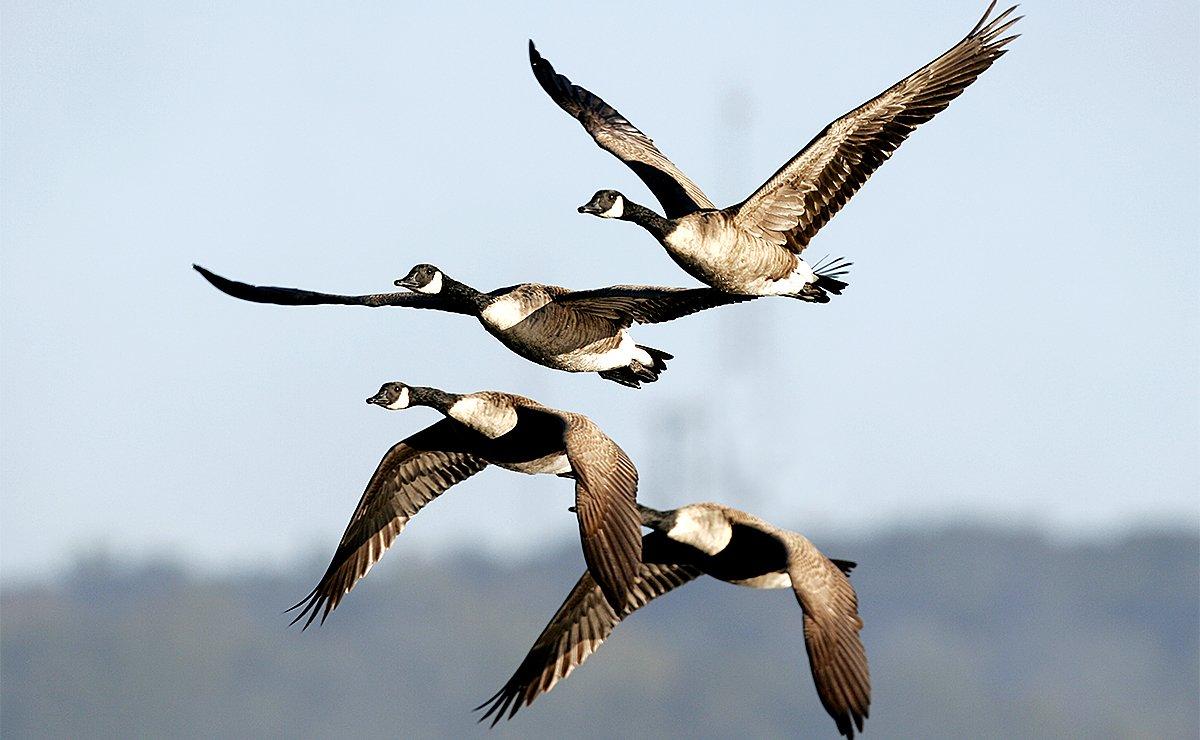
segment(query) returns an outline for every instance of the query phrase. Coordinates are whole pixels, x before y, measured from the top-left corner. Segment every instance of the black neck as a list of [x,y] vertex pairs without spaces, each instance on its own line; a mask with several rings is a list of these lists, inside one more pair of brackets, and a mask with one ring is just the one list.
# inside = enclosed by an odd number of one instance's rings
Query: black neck
[[435,388],[412,386],[410,390],[410,405],[418,405],[433,408],[444,414],[448,413],[449,408],[461,397],[457,394],[448,393]]
[[620,220],[630,221],[641,226],[657,238],[661,240],[673,229],[673,223],[649,208],[625,199],[623,211]]
[[476,312],[485,307],[487,300],[486,295],[470,286],[443,275],[443,285],[441,294],[446,300],[462,306],[471,308]]

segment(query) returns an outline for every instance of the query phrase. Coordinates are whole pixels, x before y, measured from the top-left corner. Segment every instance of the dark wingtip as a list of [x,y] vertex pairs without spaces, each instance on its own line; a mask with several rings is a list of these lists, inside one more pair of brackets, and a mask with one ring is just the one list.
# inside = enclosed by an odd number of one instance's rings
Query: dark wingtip
[[[285,610],[284,614],[303,608],[289,623],[289,628],[307,617],[307,621],[301,626],[301,632],[306,631],[308,627],[312,624],[318,613],[319,605],[315,603],[314,598],[317,595],[315,590],[307,595],[304,599]],[[324,614],[321,620],[322,625],[324,622]]]
[[234,282],[215,273],[197,264],[193,264],[192,268],[196,271],[208,282],[222,292],[229,294]]
[[856,561],[852,561],[837,559],[830,559],[833,564],[846,575],[849,576],[853,570],[857,565]]
[[491,697],[472,710],[477,711],[487,710],[475,721],[479,724],[491,719],[489,726],[494,728],[503,717],[504,713],[503,708],[506,705],[504,693],[508,687],[506,686]]

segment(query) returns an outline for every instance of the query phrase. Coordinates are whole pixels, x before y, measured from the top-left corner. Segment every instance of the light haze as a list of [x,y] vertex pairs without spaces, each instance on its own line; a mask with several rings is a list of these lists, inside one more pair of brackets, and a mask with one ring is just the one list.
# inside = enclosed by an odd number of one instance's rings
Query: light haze
[[[201,567],[272,566],[333,548],[375,464],[391,444],[436,420],[429,409],[390,415],[362,402],[388,379],[458,391],[505,389],[592,416],[639,464],[642,500],[659,508],[714,498],[813,534],[963,520],[1042,526],[1065,537],[1096,536],[1143,525],[1198,525],[1200,431],[1198,293],[1198,11],[1195,3],[1026,2],[1012,50],[932,122],[922,125],[811,244],[811,255],[842,254],[855,261],[848,291],[824,307],[771,298],[633,331],[638,341],[677,355],[660,381],[637,392],[588,376],[551,372],[510,354],[467,317],[396,309],[267,307],[221,296],[189,268],[192,261],[245,281],[353,293],[385,291],[416,262],[430,262],[481,290],[530,280],[586,289],[620,283],[695,285],[637,226],[577,215],[575,208],[604,186],[654,205],[642,184],[548,99],[530,74],[524,45],[531,36],[560,71],[605,98],[640,127],[720,205],[740,201],[829,122],[946,50],[975,23],[986,4],[612,3],[599,5],[331,4],[3,3],[0,181],[2,396],[0,573],[8,580],[52,573],[79,554],[102,549],[124,559],[165,553]],[[410,554],[473,546],[516,556],[576,536],[569,483],[490,470],[452,490],[409,528],[401,543]]]

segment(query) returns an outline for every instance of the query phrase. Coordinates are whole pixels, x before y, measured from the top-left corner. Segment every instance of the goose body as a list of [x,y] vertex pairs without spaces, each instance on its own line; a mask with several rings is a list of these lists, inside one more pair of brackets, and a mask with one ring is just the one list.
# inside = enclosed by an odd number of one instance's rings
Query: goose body
[[489,391],[460,395],[392,382],[366,401],[396,411],[420,404],[440,411],[446,418],[394,445],[379,463],[364,492],[327,569],[317,586],[293,608],[300,610],[293,623],[303,620],[307,628],[318,616],[322,622],[389,547],[413,516],[445,490],[491,465],[526,474],[546,474],[574,478],[582,549],[590,572],[594,572],[606,599],[624,604],[637,572],[641,546],[638,513],[636,509],[637,470],[619,446],[584,415],[549,408],[523,396]]
[[865,651],[858,634],[863,624],[857,610],[857,596],[847,576],[854,563],[827,559],[805,536],[780,528],[751,515],[719,504],[699,503],[661,512],[638,504],[642,525],[654,530],[643,538],[642,562],[627,601],[617,610],[603,596],[591,573],[584,573],[505,686],[477,709],[487,709],[481,719],[510,717],[556,685],[595,652],[620,621],[654,599],[704,574],[740,586],[761,589],[792,588],[801,607],[805,641],[812,675],[819,699],[845,737],[853,737],[856,728],[861,731],[870,709],[870,678]]
[[395,282],[407,292],[363,295],[339,295],[289,288],[251,285],[225,278],[197,265],[193,267],[218,290],[242,300],[285,305],[329,304],[425,308],[474,316],[485,330],[513,352],[544,367],[571,372],[595,372],[609,380],[634,388],[657,379],[673,355],[637,343],[628,330],[633,324],[665,322],[702,310],[747,300],[754,296],[735,295],[710,288],[688,289],[651,286],[618,286],[586,291],[573,291],[559,286],[525,283],[484,293],[452,279],[434,266],[425,264],[414,267],[406,277]]
[[667,252],[678,265],[698,280],[725,292],[749,295],[813,296],[812,300],[818,300],[816,292],[805,293],[806,287],[819,279],[807,262],[792,252],[780,249],[764,249],[760,241],[743,233],[725,212],[716,209],[692,213],[677,219],[662,240]]
[[[489,300],[480,311],[478,319],[486,330],[517,354],[545,366],[570,372],[607,372],[636,365],[653,370],[671,356],[656,350],[638,346],[619,318],[591,313],[570,304],[571,291],[561,287],[536,284],[524,284],[488,294]],[[651,351],[659,355],[657,360]]]
[[849,113],[832,122],[745,201],[720,209],[657,148],[653,141],[605,101],[557,72],[530,42],[530,61],[537,81],[561,108],[581,122],[597,144],[626,163],[660,201],[663,216],[613,190],[600,190],[579,211],[597,216],[634,222],[652,234],[677,264],[691,275],[719,290],[748,295],[781,295],[822,303],[847,287],[842,278],[850,264],[840,259],[812,266],[801,256],[809,242],[916,127],[941,111],[1000,56],[1014,36],[1001,37],[1019,18],[1008,19],[1014,7],[992,18],[995,1],[968,35],[944,54]]

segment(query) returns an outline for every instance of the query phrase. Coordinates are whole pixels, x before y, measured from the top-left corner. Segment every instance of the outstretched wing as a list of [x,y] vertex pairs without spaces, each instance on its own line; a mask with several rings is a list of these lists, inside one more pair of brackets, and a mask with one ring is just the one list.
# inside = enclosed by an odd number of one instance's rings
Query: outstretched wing
[[735,225],[771,243],[800,253],[820,228],[829,221],[916,127],[942,110],[996,60],[1007,51],[1003,48],[1017,36],[999,37],[1021,18],[1006,19],[1015,9],[1015,5],[989,21],[996,0],[992,1],[981,20],[964,39],[944,54],[868,102],[831,123],[743,203],[726,210],[733,215]]
[[850,563],[830,561],[807,540],[801,539],[789,557],[789,573],[795,594],[803,611],[804,637],[814,683],[821,703],[836,722],[839,732],[849,738],[853,738],[855,726],[860,732],[869,713],[870,695],[870,678],[866,655],[859,634],[863,624],[858,612],[856,593],[842,569]]
[[379,559],[413,516],[445,490],[484,469],[488,463],[471,452],[474,433],[452,420],[444,419],[392,447],[381,461],[366,488],[325,573],[315,588],[303,599],[287,611],[302,609],[291,624],[304,620],[305,629],[320,615],[321,622]]
[[470,313],[465,307],[436,295],[427,295],[409,292],[388,293],[350,296],[316,292],[293,288],[250,285],[220,276],[198,265],[193,265],[194,269],[220,291],[238,299],[260,303],[284,305],[320,305],[327,304],[372,306],[400,306],[431,309],[461,313]]
[[556,72],[550,62],[542,57],[530,40],[529,45],[530,62],[535,76],[542,87],[561,108],[579,121],[600,147],[610,152],[632,169],[658,199],[668,218],[677,218],[701,209],[710,209],[715,207],[697,186],[657,149],[653,141],[602,99]]
[[612,608],[589,572],[585,572],[537,639],[527,655],[507,683],[494,695],[475,709],[487,711],[479,718],[481,722],[492,716],[492,727],[503,718],[511,718],[521,708],[530,704],[540,695],[548,692],[597,650],[619,622],[654,599],[698,577],[702,572],[693,566],[676,562],[662,551],[677,546],[657,531],[643,537],[643,560],[626,604],[619,613]]
[[555,300],[576,310],[601,316],[619,323],[626,327],[634,323],[650,324],[670,321],[697,312],[720,306],[751,300],[759,296],[731,294],[711,288],[700,288],[690,289],[649,286],[613,286],[608,288],[571,292]]
[[625,453],[590,420],[578,414],[567,414],[568,426],[564,436],[566,453],[576,480],[576,508],[583,552],[588,568],[611,605],[621,605],[625,603],[638,573],[641,560],[641,527],[636,505],[638,472]]

